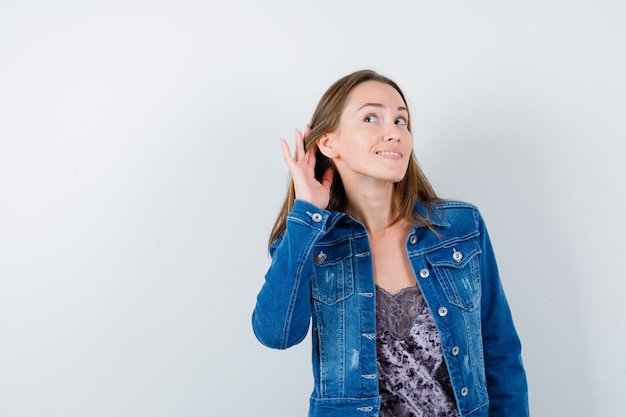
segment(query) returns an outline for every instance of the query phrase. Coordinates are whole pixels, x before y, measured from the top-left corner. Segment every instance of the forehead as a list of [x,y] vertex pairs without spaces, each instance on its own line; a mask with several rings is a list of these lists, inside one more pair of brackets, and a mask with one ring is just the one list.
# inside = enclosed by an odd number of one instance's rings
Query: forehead
[[347,98],[346,105],[346,110],[351,109],[357,109],[365,104],[379,104],[387,107],[394,108],[406,107],[406,104],[397,90],[388,84],[376,81],[366,81],[356,86],[350,93]]

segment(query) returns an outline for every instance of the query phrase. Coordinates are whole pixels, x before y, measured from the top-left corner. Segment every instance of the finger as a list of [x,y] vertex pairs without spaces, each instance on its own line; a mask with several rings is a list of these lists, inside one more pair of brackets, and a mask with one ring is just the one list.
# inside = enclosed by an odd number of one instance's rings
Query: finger
[[292,157],[290,149],[288,144],[286,140],[282,139],[281,141],[281,145],[283,153],[283,158],[290,170],[294,161]]
[[308,152],[306,152],[305,159],[306,163],[310,165],[315,165],[316,161],[316,156],[318,148],[316,144],[313,144],[311,148],[310,148]]
[[296,130],[296,147],[295,160],[297,161],[301,161],[305,156],[304,141],[304,137],[301,131],[297,129]]
[[334,172],[332,168],[328,168],[324,173],[321,180],[321,184],[327,189],[330,190],[332,183],[334,175]]
[[[311,149],[308,151],[306,151],[306,139],[311,130],[310,126],[307,123],[307,127],[305,129],[303,136],[303,146],[305,150],[305,158],[304,160],[306,164],[310,164],[310,159]],[[315,161],[315,159],[313,159],[313,164]],[[316,146],[312,147],[315,148],[315,147]]]

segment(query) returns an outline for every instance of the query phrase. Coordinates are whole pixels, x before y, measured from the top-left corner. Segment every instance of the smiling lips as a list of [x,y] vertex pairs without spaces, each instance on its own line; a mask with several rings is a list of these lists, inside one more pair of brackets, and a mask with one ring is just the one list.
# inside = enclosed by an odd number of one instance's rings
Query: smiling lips
[[398,159],[402,158],[402,154],[400,152],[394,151],[379,151],[375,153],[382,156],[393,159]]

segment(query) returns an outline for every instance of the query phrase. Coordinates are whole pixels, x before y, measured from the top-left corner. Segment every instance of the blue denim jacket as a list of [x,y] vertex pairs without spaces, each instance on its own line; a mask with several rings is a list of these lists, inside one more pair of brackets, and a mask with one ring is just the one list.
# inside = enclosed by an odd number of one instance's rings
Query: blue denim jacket
[[[378,417],[380,405],[376,353],[376,304],[372,260],[367,231],[363,225],[345,213],[326,211],[297,199],[287,219],[286,233],[270,249],[272,260],[252,316],[252,326],[258,341],[271,348],[284,349],[303,341],[312,319],[312,329],[314,388],[310,402],[309,417]],[[488,234],[479,211],[471,204],[455,201],[442,201],[434,205],[429,212],[418,203],[415,210],[432,221],[436,233],[424,227],[414,227],[406,242],[406,249],[419,286],[432,313],[439,333],[460,416],[528,416],[527,385],[521,358],[521,346],[501,284]]]

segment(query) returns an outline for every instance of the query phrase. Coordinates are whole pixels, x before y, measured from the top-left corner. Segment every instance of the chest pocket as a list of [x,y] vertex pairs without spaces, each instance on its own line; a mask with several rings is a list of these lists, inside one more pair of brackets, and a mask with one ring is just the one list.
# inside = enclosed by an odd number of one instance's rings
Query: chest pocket
[[326,247],[315,247],[313,252],[314,270],[314,275],[312,278],[312,297],[316,300],[325,304],[330,305],[335,304],[345,299],[354,293],[354,276],[352,266],[352,259],[350,245],[334,245]]
[[482,252],[477,242],[473,241],[467,241],[432,251],[425,256],[434,271],[439,282],[449,302],[458,307],[468,310],[473,310],[479,305],[481,293],[481,284],[480,263],[479,256]]

